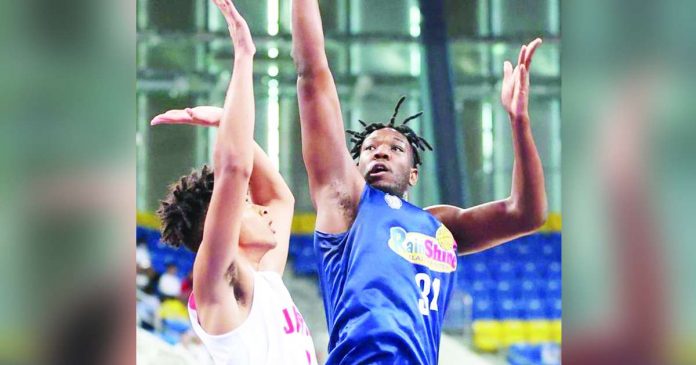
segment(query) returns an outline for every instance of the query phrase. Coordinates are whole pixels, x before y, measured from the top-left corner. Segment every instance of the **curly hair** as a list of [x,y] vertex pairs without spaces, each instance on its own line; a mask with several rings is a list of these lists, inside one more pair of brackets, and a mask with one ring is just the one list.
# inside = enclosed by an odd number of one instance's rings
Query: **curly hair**
[[204,222],[213,191],[214,181],[213,171],[205,164],[200,171],[193,170],[189,175],[182,176],[176,183],[171,185],[165,199],[161,201],[157,213],[161,221],[161,240],[169,245],[177,248],[183,245],[192,252],[197,252],[202,240]]
[[350,152],[353,159],[359,159],[362,146],[366,138],[374,131],[385,128],[391,128],[399,132],[406,137],[413,150],[413,166],[416,167],[422,163],[419,154],[419,150],[425,151],[426,148],[432,151],[432,147],[424,138],[420,136],[408,126],[406,124],[412,120],[421,116],[423,113],[422,111],[405,119],[400,125],[396,126],[395,120],[401,105],[407,97],[403,96],[398,101],[392,116],[387,124],[376,122],[368,125],[364,121],[359,120],[360,124],[365,128],[361,132],[349,130],[345,131],[352,136],[351,139],[353,146]]

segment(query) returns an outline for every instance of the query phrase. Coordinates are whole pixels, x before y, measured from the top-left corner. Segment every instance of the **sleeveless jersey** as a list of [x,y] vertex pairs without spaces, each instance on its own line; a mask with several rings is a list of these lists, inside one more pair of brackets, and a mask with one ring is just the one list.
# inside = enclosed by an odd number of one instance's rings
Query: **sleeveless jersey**
[[404,364],[437,365],[442,322],[455,281],[454,277],[457,263],[456,244],[450,231],[431,214],[393,195],[387,194],[366,184],[361,196],[355,221],[347,232],[329,235],[315,230],[314,245],[319,267],[320,282],[330,338],[328,364]]
[[193,294],[189,297],[188,309],[193,330],[199,337],[217,365],[275,365],[279,364],[302,365],[317,365],[315,350],[309,329],[293,302],[280,276],[274,272],[255,272],[254,277],[253,301],[247,319],[237,328],[227,333],[219,335],[209,335],[199,324],[195,301]]

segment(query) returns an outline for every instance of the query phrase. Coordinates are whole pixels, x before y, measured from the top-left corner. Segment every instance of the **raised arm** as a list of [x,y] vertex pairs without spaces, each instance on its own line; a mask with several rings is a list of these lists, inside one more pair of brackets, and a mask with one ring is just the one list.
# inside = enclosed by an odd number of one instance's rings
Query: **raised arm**
[[364,183],[347,149],[343,121],[336,86],[330,71],[324,47],[324,38],[318,0],[293,0],[292,5],[293,48],[292,53],[298,74],[297,86],[301,126],[303,158],[308,173],[310,192],[313,203],[318,212],[316,226],[318,230],[329,233],[344,232],[352,222],[353,211],[345,212],[356,206]]
[[[214,0],[223,13],[228,23],[235,50],[233,74],[225,98],[223,115],[215,143],[213,161],[215,182],[204,225],[203,238],[194,263],[193,274],[193,290],[199,310],[201,324],[209,333],[216,334],[228,331],[236,325],[235,321],[239,312],[238,301],[245,301],[251,298],[236,298],[234,289],[230,286],[228,277],[230,268],[237,269],[239,256],[238,242],[247,189],[252,169],[253,157],[254,104],[253,95],[252,64],[255,50],[247,24],[229,0]],[[238,273],[241,280],[248,279],[239,285],[250,286],[252,282],[244,273]],[[252,290],[238,290],[238,296],[250,296]]]
[[[294,209],[294,197],[282,176],[275,168],[266,154],[258,144],[254,143],[253,167],[249,182],[251,199],[256,204],[268,207],[273,223],[277,244],[275,248],[271,250],[262,258],[259,269],[275,271],[282,275],[287,259],[289,240]],[[182,124],[212,127],[219,127],[223,114],[223,108],[211,106],[198,106],[193,108],[170,110],[153,118],[151,125],[168,124]]]
[[513,69],[511,63],[506,61],[504,65],[504,74],[501,101],[510,118],[513,141],[514,159],[511,194],[508,198],[465,209],[443,205],[426,208],[442,221],[453,234],[458,244],[458,254],[464,254],[477,252],[497,245],[538,229],[545,222],[547,206],[543,169],[533,138],[528,111],[529,71],[533,54],[541,43],[541,39],[537,39],[521,48],[517,66]]

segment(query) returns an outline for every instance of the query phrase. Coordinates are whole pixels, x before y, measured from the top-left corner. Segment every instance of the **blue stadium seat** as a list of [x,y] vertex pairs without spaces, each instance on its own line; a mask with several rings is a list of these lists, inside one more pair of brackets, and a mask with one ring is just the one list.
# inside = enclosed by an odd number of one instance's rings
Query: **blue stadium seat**
[[472,281],[468,279],[464,272],[458,271],[456,277],[457,288],[462,289],[460,290],[470,291],[472,285]]
[[521,274],[522,278],[527,278],[532,279],[536,278],[540,276],[542,271],[540,266],[541,266],[539,262],[535,260],[529,260],[523,262],[521,268]]
[[515,239],[514,244],[513,255],[515,260],[526,260],[532,258],[531,242],[525,237]]
[[521,298],[527,298],[538,297],[541,292],[541,287],[539,287],[538,280],[524,279],[516,282],[515,289],[519,290]]
[[317,270],[316,262],[314,254],[314,248],[311,246],[304,246],[294,261],[294,268],[296,273],[301,274],[316,274]]
[[473,305],[472,316],[474,320],[496,319],[497,317],[494,310],[493,303],[491,299],[486,297],[473,297]]
[[546,278],[549,280],[561,280],[561,265],[560,261],[553,261],[548,264],[548,265],[546,269]]
[[560,297],[547,297],[546,302],[546,308],[547,318],[554,319],[561,319],[562,313],[562,301]]
[[313,247],[313,235],[292,235],[290,241],[289,253],[293,258],[298,256],[305,247]]
[[491,280],[491,274],[487,266],[484,262],[475,262],[471,267],[470,276],[472,280]]
[[545,319],[547,311],[546,310],[546,302],[538,297],[531,297],[522,301],[522,305],[523,317],[528,320],[532,320]]
[[560,347],[559,345],[550,343],[545,343],[537,345],[527,344],[514,344],[509,347],[507,355],[508,364],[513,365],[561,365]]
[[505,298],[499,298],[496,303],[500,319],[505,320],[516,319],[520,319],[520,303],[510,296]]
[[499,280],[513,280],[516,276],[516,272],[515,267],[510,261],[504,261],[500,263],[492,266],[492,275],[494,279]]
[[561,297],[562,289],[562,283],[560,279],[550,279],[546,281],[545,282],[545,292],[546,296],[559,297]]
[[502,298],[513,297],[515,293],[513,293],[512,282],[507,280],[499,280],[501,281],[497,281],[496,288],[496,295],[498,298]]
[[473,280],[471,286],[471,292],[473,296],[477,297],[483,294],[486,295],[491,295],[492,291],[496,288],[496,284],[493,280]]

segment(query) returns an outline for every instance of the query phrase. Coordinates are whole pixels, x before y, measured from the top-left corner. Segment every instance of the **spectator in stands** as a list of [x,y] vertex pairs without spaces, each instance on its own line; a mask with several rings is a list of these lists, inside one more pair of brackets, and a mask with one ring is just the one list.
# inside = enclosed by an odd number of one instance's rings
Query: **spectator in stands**
[[136,255],[136,283],[138,288],[142,289],[148,285],[149,281],[149,274],[148,272],[151,268],[151,261],[149,252],[147,248],[147,244],[144,239],[140,238],[137,242]]
[[192,272],[188,272],[190,273],[182,280],[180,297],[186,302],[192,292],[193,286],[193,276]]
[[161,304],[158,309],[156,316],[156,328],[161,331],[162,327],[162,321],[167,320],[179,321],[188,322],[188,315],[187,311],[186,306],[179,298],[166,298]]
[[166,267],[166,272],[160,277],[158,287],[159,292],[161,296],[166,297],[172,297],[177,298],[180,296],[182,283],[180,278],[178,276],[178,270],[177,266],[173,263],[169,263]]
[[144,329],[152,332],[155,328],[157,320],[157,313],[160,307],[160,300],[156,294],[154,285],[147,285],[142,291],[138,291],[137,296],[137,303],[136,307],[137,315],[139,321],[138,325]]

